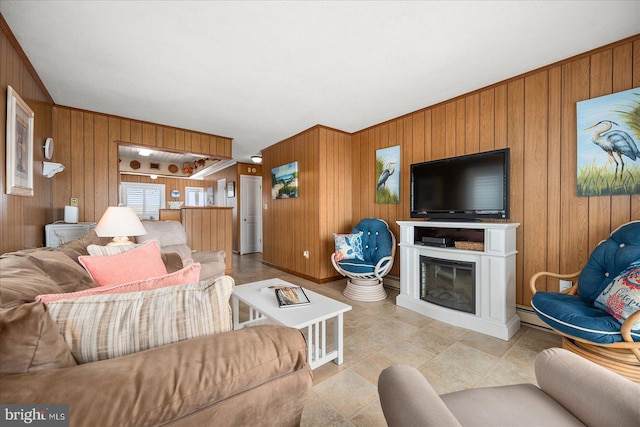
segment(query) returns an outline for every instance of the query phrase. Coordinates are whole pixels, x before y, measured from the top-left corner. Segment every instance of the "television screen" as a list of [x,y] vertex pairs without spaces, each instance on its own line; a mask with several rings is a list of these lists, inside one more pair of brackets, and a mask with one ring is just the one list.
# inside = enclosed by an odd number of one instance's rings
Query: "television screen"
[[493,151],[415,164],[411,165],[411,217],[418,217],[438,219],[455,219],[508,218],[509,202],[509,148]]

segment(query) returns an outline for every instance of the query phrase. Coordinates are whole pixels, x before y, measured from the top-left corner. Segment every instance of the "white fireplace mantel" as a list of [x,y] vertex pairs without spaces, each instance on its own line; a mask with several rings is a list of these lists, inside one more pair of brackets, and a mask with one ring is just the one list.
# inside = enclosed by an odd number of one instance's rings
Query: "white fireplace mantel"
[[[508,341],[520,329],[520,319],[516,313],[516,288],[515,284],[516,264],[516,229],[519,223],[449,222],[427,221],[398,221],[400,228],[400,293],[396,299],[396,304],[440,321],[479,332]],[[475,263],[475,276],[476,314],[458,311],[425,301],[420,298],[420,279],[419,264],[421,255],[435,258]],[[467,230],[471,232],[481,230],[484,246],[482,251],[456,249],[455,247],[437,247],[420,244],[417,238],[424,229],[446,236],[449,231],[452,235]]]

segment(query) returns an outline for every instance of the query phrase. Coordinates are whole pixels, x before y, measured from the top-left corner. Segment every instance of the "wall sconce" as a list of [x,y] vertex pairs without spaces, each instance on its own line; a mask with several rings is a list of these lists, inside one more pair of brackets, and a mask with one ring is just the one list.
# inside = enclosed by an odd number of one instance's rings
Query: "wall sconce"
[[261,164],[262,162],[262,156],[260,155],[253,155],[252,157],[251,155],[251,159],[254,163],[258,164]]
[[66,168],[62,165],[63,164],[43,161],[43,174],[48,178],[52,178],[56,173],[61,172]]

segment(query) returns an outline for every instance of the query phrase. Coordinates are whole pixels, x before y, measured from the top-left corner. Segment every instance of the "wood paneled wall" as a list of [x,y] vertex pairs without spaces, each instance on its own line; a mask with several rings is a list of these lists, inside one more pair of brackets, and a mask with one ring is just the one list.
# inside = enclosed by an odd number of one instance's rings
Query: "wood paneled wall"
[[53,132],[59,157],[55,160],[65,165],[66,170],[55,177],[53,206],[56,219],[62,219],[64,206],[69,204],[69,199],[74,196],[79,199],[79,221],[98,221],[108,206],[117,205],[119,176],[118,169],[118,141],[139,145],[204,154],[220,158],[230,158],[232,138],[223,137],[195,132],[66,107],[55,106],[53,110]]
[[229,275],[233,273],[232,239],[231,230],[232,232],[231,208],[225,208],[209,207],[207,208],[185,208],[181,209],[181,221],[187,233],[187,244],[192,250],[201,251],[214,251],[223,250],[226,254],[225,261],[226,267],[225,274]]
[[[337,275],[328,259],[333,249],[333,232],[349,232],[352,219],[352,199],[351,136],[347,133],[322,126],[316,126],[281,142],[263,151],[263,203],[268,206],[263,212],[263,258],[265,262],[287,271],[320,281]],[[299,183],[299,198],[273,200],[271,194],[272,184],[270,171],[274,168],[294,161],[298,161]],[[303,256],[303,251],[309,251],[309,259]]]
[[[397,220],[410,220],[410,164],[424,161],[509,147],[511,152],[510,222],[520,223],[517,233],[517,304],[530,305],[529,278],[536,272],[544,270],[568,273],[580,270],[592,249],[616,227],[633,219],[640,219],[640,195],[627,196],[577,197],[576,184],[576,102],[640,86],[640,35],[622,41],[419,111],[400,117],[353,134],[353,223],[362,217],[373,216],[385,219],[398,236]],[[401,146],[401,203],[396,205],[374,204],[374,150],[396,145]],[[399,264],[397,260],[391,274],[399,276]],[[549,289],[556,289],[558,283],[548,282]]]
[[217,189],[217,181],[220,179],[225,179],[227,183],[231,182],[235,182],[236,188],[236,195],[231,198],[227,198],[227,206],[232,207],[232,219],[233,233],[232,237],[233,245],[233,251],[238,253],[240,245],[241,224],[238,219],[241,206],[241,199],[240,195],[242,190],[241,185],[240,175],[258,176],[262,176],[262,165],[239,162],[213,174],[205,177],[206,187],[212,186]]
[[[640,34],[630,38],[388,121],[349,135],[317,126],[263,150],[264,178],[263,197],[269,208],[264,213],[264,261],[280,268],[320,281],[334,274],[328,257],[332,249],[332,232],[348,232],[363,217],[377,217],[386,220],[397,237],[399,233],[398,220],[410,220],[410,164],[419,162],[510,147],[511,153],[510,222],[520,223],[517,233],[517,304],[530,305],[529,278],[536,272],[544,270],[568,273],[580,270],[592,249],[614,229],[625,222],[640,219],[640,195],[578,198],[576,190],[576,102],[640,86]],[[401,195],[399,204],[375,204],[375,150],[397,145],[401,148]],[[300,163],[300,198],[288,200],[271,200],[269,169],[296,160]],[[390,275],[399,276],[399,263],[397,259]],[[309,261],[300,256],[305,248],[312,253]],[[548,289],[557,289],[557,283],[548,282]],[[343,206],[351,199],[351,206]]]
[[[2,16],[0,14],[0,87],[2,91],[2,102],[0,102],[0,138],[2,142],[0,153],[0,253],[35,247],[44,246],[44,225],[55,220],[51,209],[53,180],[43,176],[44,153],[42,147],[46,138],[52,136],[52,115],[53,101],[28,60]],[[8,86],[12,86],[34,112],[34,147],[33,151],[34,197],[23,197],[6,194],[6,127],[7,107],[6,98]],[[52,161],[58,162],[60,158],[56,152]]]

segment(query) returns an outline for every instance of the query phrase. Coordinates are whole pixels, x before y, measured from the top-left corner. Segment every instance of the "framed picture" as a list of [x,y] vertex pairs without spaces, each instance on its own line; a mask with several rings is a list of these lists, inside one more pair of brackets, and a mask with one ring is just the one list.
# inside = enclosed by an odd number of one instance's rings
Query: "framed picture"
[[577,117],[577,196],[582,197],[640,194],[640,87],[583,101],[576,103]]
[[34,128],[34,113],[10,85],[8,86],[7,95],[6,162],[6,193],[19,196],[33,196],[33,150]]
[[227,197],[230,198],[235,197],[235,182],[233,181],[227,183]]
[[298,162],[291,162],[291,163],[281,166],[272,169],[272,199],[277,199],[298,198]]
[[375,182],[375,203],[397,204],[400,200],[400,181],[399,177],[400,173],[400,145],[392,147],[376,150],[375,171],[376,169]]

